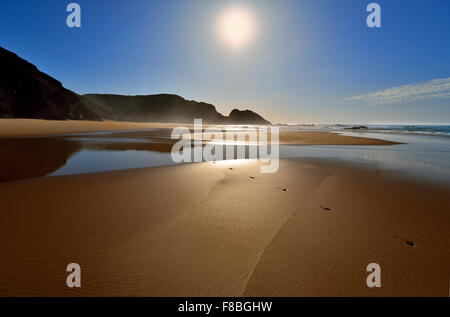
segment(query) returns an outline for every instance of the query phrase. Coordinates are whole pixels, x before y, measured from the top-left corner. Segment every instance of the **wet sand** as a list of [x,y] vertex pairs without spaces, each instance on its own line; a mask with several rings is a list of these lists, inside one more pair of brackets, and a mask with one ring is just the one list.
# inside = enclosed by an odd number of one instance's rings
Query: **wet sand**
[[348,136],[336,133],[325,132],[319,131],[280,131],[280,144],[285,145],[393,145],[398,143],[380,139],[361,137]]
[[[34,179],[0,184],[0,296],[10,296],[296,296],[449,296],[450,239],[449,188],[387,174],[367,166],[353,166],[317,160],[281,160],[279,172],[272,174],[260,174],[258,162],[219,162]],[[80,263],[82,270],[82,286],[79,290],[66,288],[66,265],[73,262]],[[382,288],[370,289],[366,286],[366,266],[373,262],[381,265]],[[405,242],[412,240],[414,247]]]

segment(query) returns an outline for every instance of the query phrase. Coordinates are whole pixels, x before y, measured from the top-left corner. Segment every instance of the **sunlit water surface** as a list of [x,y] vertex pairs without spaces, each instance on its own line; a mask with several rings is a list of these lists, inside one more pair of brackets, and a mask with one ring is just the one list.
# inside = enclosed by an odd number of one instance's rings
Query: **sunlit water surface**
[[[128,131],[129,132],[95,133],[63,137],[5,140],[0,140],[0,182],[37,177],[75,174],[148,167],[170,165],[176,164],[172,161],[170,151],[171,145],[167,145],[167,139],[170,134],[151,131],[142,131],[138,132]],[[364,132],[345,132],[344,135],[378,138],[404,143],[396,145],[384,146],[280,146],[280,158],[320,158],[330,160],[368,164],[379,169],[404,173],[418,177],[446,183],[450,183],[450,137],[393,134]]]

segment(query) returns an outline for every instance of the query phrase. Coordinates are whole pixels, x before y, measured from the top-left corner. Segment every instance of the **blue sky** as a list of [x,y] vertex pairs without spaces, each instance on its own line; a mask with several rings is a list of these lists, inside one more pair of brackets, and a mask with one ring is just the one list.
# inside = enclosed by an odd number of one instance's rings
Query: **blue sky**
[[[142,0],[78,0],[82,11],[82,28],[70,28],[66,26],[66,6],[72,1],[56,0],[1,0],[0,5],[0,46],[15,52],[77,93],[153,94],[158,93],[176,93],[186,98],[213,103],[225,115],[234,107],[253,109],[274,122],[307,123],[402,123],[447,124],[450,120],[450,0],[406,0],[373,1],[348,0],[270,1]],[[252,43],[237,53],[227,49],[214,28],[219,15],[235,3],[244,6],[256,21],[257,35]],[[368,28],[366,24],[366,7],[371,1],[381,5],[382,28]]]

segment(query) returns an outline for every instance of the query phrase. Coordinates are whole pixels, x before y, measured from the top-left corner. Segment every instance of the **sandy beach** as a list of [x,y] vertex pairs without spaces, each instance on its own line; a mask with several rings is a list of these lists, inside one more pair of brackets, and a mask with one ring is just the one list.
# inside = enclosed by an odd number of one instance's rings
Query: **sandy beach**
[[[448,296],[450,256],[448,252],[450,216],[449,188],[377,169],[366,164],[346,163],[321,159],[281,159],[278,173],[261,175],[258,161],[238,160],[48,177],[41,177],[65,162],[80,146],[109,149],[167,151],[171,148],[167,136],[175,125],[104,122],[21,120],[0,120],[0,133],[4,147],[3,157],[16,151],[5,164],[10,167],[0,187],[0,296]],[[389,145],[395,142],[314,131],[282,131],[279,143],[293,145],[330,144],[365,145]],[[101,131],[134,130],[126,136],[133,139],[152,138],[149,149],[145,143],[114,142],[97,145],[64,143],[53,135]],[[82,288],[67,289],[65,267],[70,263],[80,263],[82,270]],[[378,263],[382,270],[382,288],[370,289],[366,284],[368,263]],[[42,158],[43,149],[55,162]],[[123,133],[113,134],[111,138],[124,138]],[[31,137],[42,137],[36,143]],[[150,134],[144,129],[155,129]]]
[[[67,134],[87,133],[92,132],[124,131],[156,129],[168,129],[167,137],[170,137],[170,129],[181,127],[193,128],[193,124],[185,123],[145,123],[129,122],[107,121],[57,121],[26,119],[0,119],[0,139],[15,138],[57,136]],[[385,145],[396,144],[393,142],[370,138],[364,138],[348,136],[332,133],[316,131],[280,131],[280,136],[279,140],[280,144],[299,145]],[[204,127],[211,126],[206,124]]]
[[94,132],[116,131],[133,130],[138,130],[158,128],[173,128],[178,126],[177,124],[163,123],[148,123],[130,122],[108,121],[75,121],[67,120],[63,121],[51,120],[27,119],[0,119],[0,138],[42,137],[43,136],[56,136],[66,134],[70,134]]
[[[373,169],[319,161],[297,160],[282,160],[279,172],[274,174],[260,174],[258,161],[208,163],[34,179],[0,184],[1,231],[0,295],[8,296],[297,296],[448,296],[449,242],[450,204],[448,200],[448,189],[383,174]],[[65,286],[65,266],[74,261],[82,266],[82,288],[70,289]],[[366,286],[366,266],[373,262],[380,264],[382,271],[382,288],[370,289]],[[412,241],[414,246],[407,245],[406,240]]]

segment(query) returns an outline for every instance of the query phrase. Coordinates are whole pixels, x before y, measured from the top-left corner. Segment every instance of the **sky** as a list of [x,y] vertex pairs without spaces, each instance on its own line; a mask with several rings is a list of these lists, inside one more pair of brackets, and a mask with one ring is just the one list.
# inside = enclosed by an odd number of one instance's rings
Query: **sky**
[[[234,108],[254,110],[274,123],[422,124],[450,124],[450,0],[383,0],[374,1],[351,0],[256,0],[252,1],[186,0],[75,0],[0,0],[0,45],[34,64],[42,71],[61,81],[65,87],[79,93],[146,94],[173,93],[188,99],[212,103],[225,115]],[[238,50],[227,42],[217,25],[226,12],[238,6],[251,18],[252,34]],[[73,1],[81,6],[81,28],[68,28],[66,6]],[[381,6],[381,28],[368,28],[366,7],[372,1]]]

